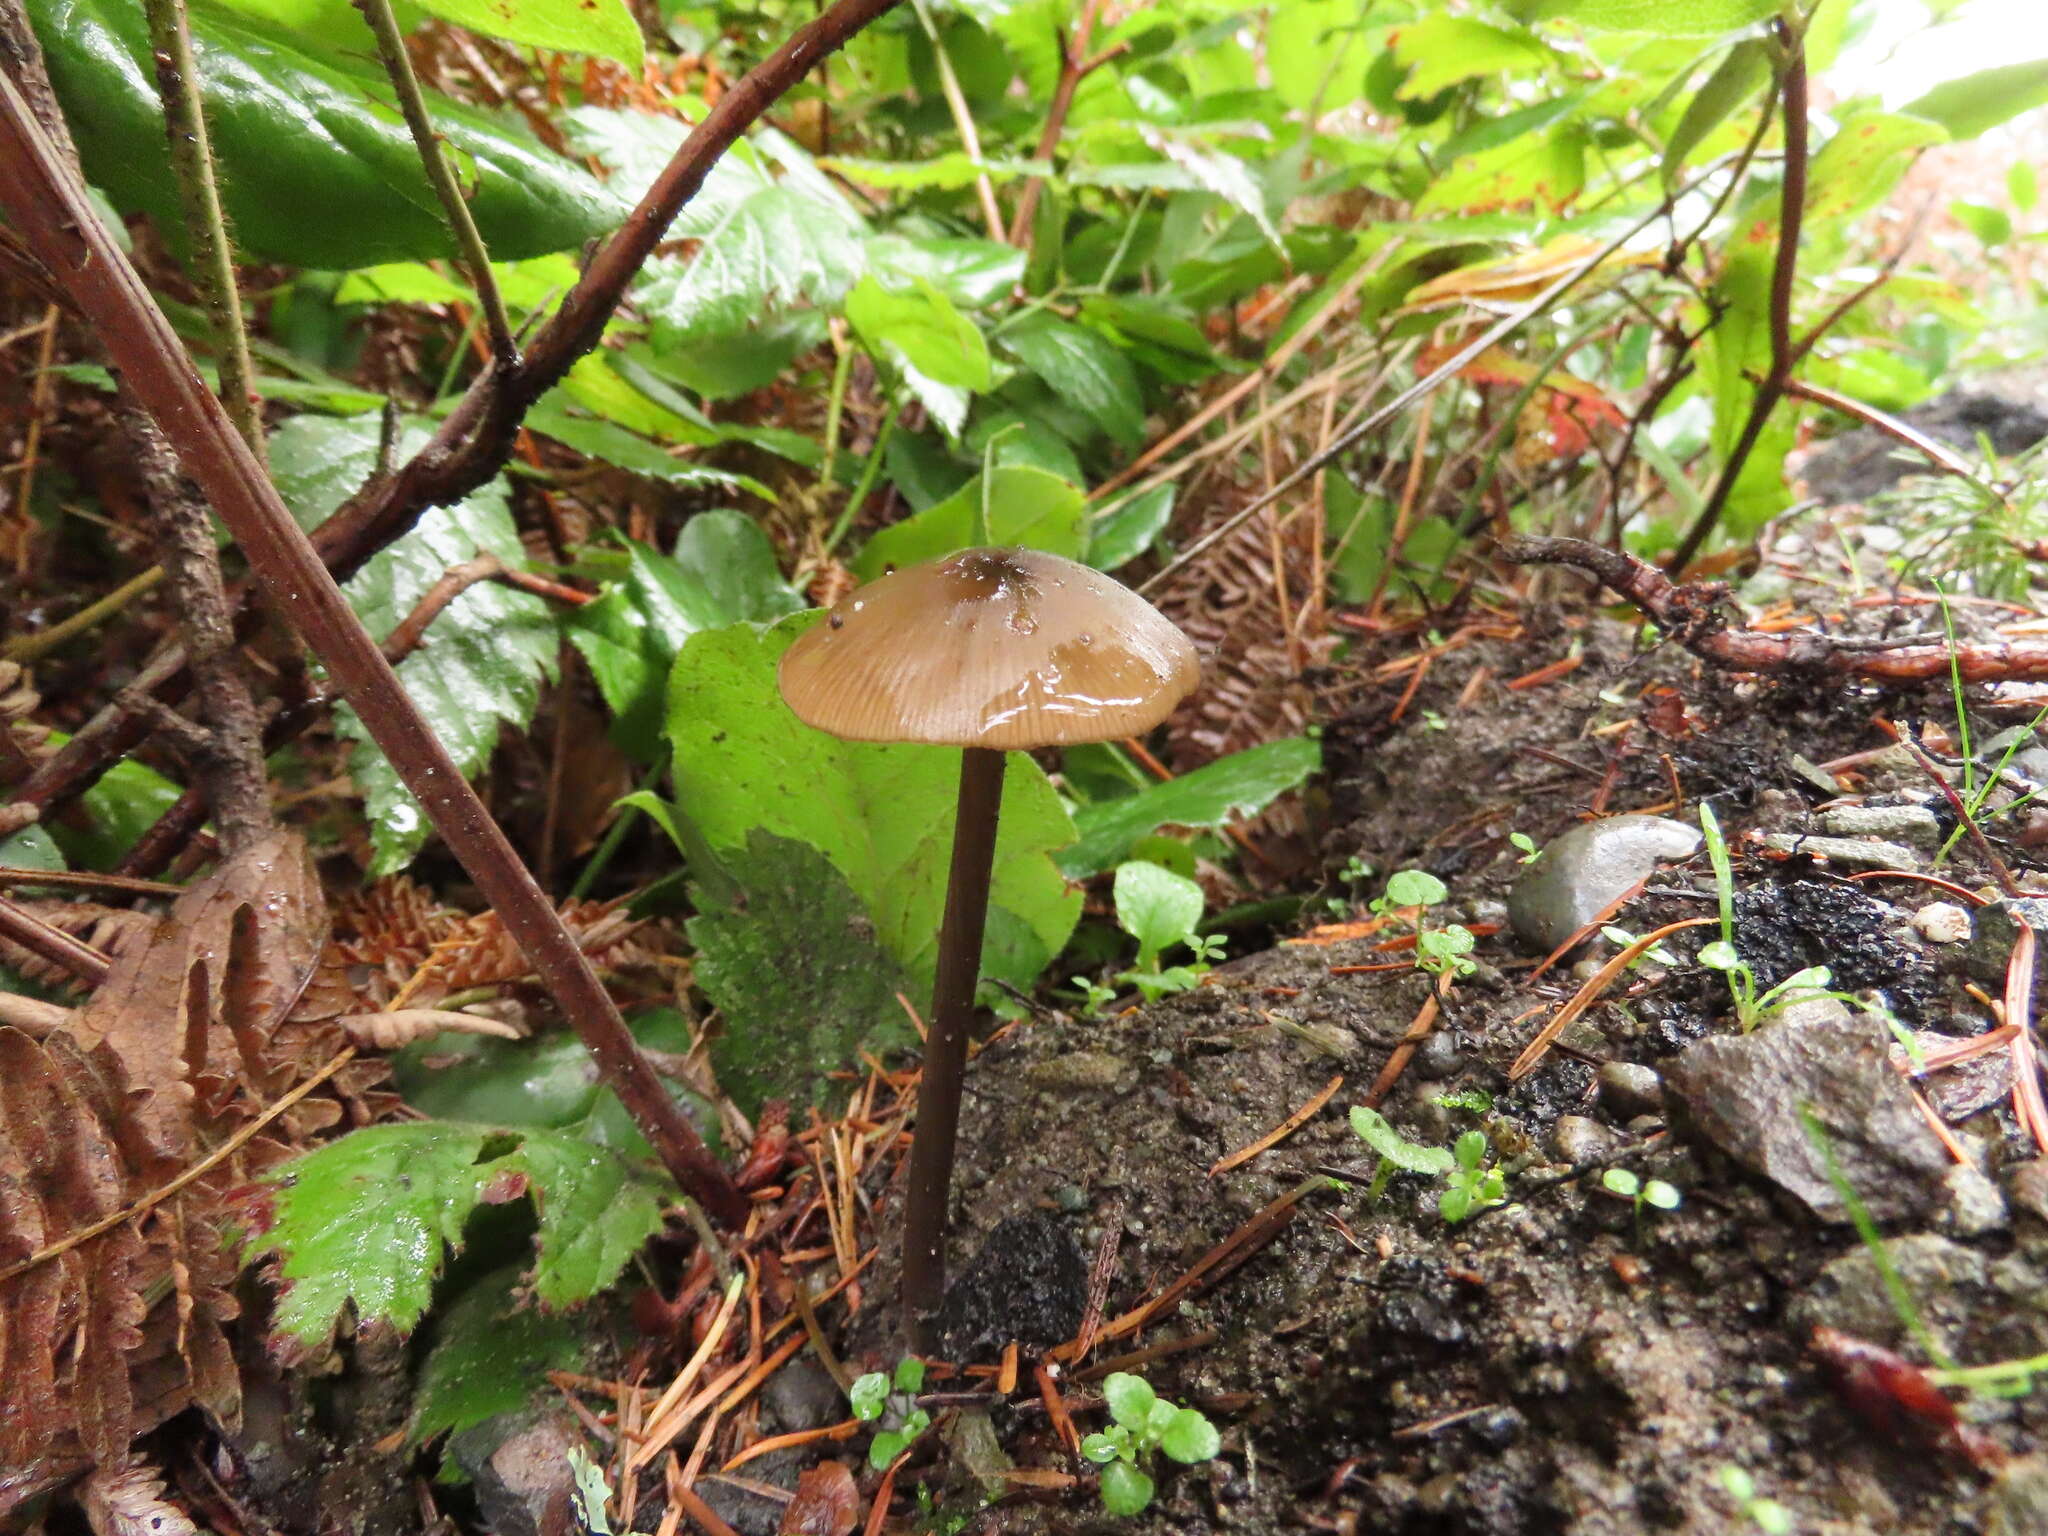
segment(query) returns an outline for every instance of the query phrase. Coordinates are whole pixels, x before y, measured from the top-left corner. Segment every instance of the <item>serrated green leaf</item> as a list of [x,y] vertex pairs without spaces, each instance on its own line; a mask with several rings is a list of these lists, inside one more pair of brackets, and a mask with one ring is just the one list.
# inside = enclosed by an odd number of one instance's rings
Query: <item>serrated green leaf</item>
[[815,847],[755,829],[741,848],[722,850],[718,861],[735,890],[730,896],[697,884],[691,894],[699,913],[686,924],[696,955],[694,981],[720,1010],[723,1022],[710,1047],[720,1086],[749,1115],[768,1097],[787,1098],[798,1106],[832,1106],[830,1074],[842,1071],[865,1049],[878,1052],[911,1043],[907,1021],[896,995],[908,985],[899,968],[878,944],[874,927],[844,876]]
[[1046,381],[1047,385],[1067,403],[1093,419],[1110,437],[1126,445],[1135,445],[1144,437],[1144,407],[1138,380],[1128,360],[1106,337],[1037,309],[998,331],[998,344]]
[[[501,724],[527,725],[538,702],[541,684],[555,675],[560,629],[545,600],[492,583],[475,583],[436,617],[422,646],[398,665],[399,678],[464,775],[480,774],[495,750]],[[455,505],[429,510],[411,531],[368,562],[343,588],[355,613],[380,642],[450,568],[487,551],[516,566],[526,561],[500,479]],[[285,423],[270,438],[271,466],[278,490],[303,527],[318,524],[363,482],[376,464],[380,426],[373,418],[326,419],[302,416]],[[351,708],[337,715],[338,733],[356,743],[349,765],[372,832],[374,877],[394,873],[407,865],[432,831],[425,814]],[[429,435],[421,425],[409,422],[400,432],[400,455],[414,451]]]
[[[344,270],[378,262],[454,255],[453,241],[403,120],[389,105],[390,81],[369,61],[315,59],[289,34],[265,29],[249,19],[197,4],[190,21],[229,225],[243,257]],[[34,0],[29,9],[89,177],[122,212],[147,212],[174,245],[184,238],[143,9],[113,0]],[[582,170],[507,125],[430,90],[427,94],[438,134],[459,154],[475,187],[469,206],[490,249],[501,259],[573,248],[617,225],[626,205]]]
[[622,0],[410,0],[427,13],[479,33],[538,48],[611,58],[638,72],[646,50],[640,28]]
[[1696,37],[1717,36],[1752,25],[1779,14],[1783,0],[1544,0],[1536,14],[1546,18],[1567,18],[1586,27],[1605,30],[1653,32],[1666,37]]
[[527,1406],[548,1371],[574,1369],[583,1362],[587,1324],[563,1314],[544,1312],[518,1298],[521,1266],[510,1265],[484,1275],[436,1313],[434,1341],[417,1373],[407,1440],[416,1446],[443,1432],[457,1431]]
[[[668,723],[678,801],[709,844],[720,850],[740,847],[755,827],[817,847],[839,870],[869,913],[881,945],[913,979],[912,997],[922,997],[931,984],[953,828],[960,755],[953,749],[844,742],[805,726],[779,701],[774,669],[801,626],[788,621],[762,633],[746,625],[696,634],[682,649],[670,682]],[[999,911],[1014,920],[1017,941],[1008,947],[991,943],[984,955],[984,973],[1024,986],[1064,944],[1078,916],[1079,894],[1069,891],[1048,854],[1072,839],[1072,826],[1048,780],[1027,755],[1012,753],[1006,778],[991,897],[991,932]]]
[[1060,867],[1070,878],[1082,879],[1118,863],[1136,840],[1163,826],[1214,828],[1261,811],[1280,794],[1301,784],[1320,767],[1320,744],[1305,738],[1290,738],[1232,754],[1173,779],[1147,787],[1136,794],[1080,807],[1075,817],[1080,839],[1057,857]]
[[581,1301],[609,1284],[660,1223],[664,1181],[630,1169],[615,1155],[565,1136],[533,1130],[508,1131],[458,1122],[430,1121],[363,1128],[278,1167],[265,1177],[276,1193],[268,1227],[253,1236],[245,1258],[276,1256],[283,1287],[275,1313],[275,1328],[304,1343],[318,1343],[349,1305],[361,1322],[385,1320],[407,1333],[422,1317],[447,1250],[460,1245],[467,1220],[479,1206],[532,1197],[538,1210],[535,1294],[550,1307]]
[[1024,278],[1025,256],[1021,250],[995,241],[961,238],[910,238],[897,233],[875,236],[866,245],[868,267],[886,286],[899,287],[919,277],[927,280],[956,305],[971,309],[982,308],[1008,296]]
[[783,579],[773,548],[757,523],[736,511],[714,510],[689,520],[668,557],[633,540],[625,540],[627,567],[598,600],[576,611],[567,621],[568,633],[589,664],[615,720],[613,732],[623,748],[639,760],[650,762],[660,742],[668,674],[684,641],[699,631],[745,621],[768,622],[803,609],[804,599]]
[[870,274],[847,294],[844,312],[871,351],[909,367],[942,384],[979,392],[990,388],[989,354],[981,332],[927,279],[914,277],[908,291],[889,291]]
[[938,558],[974,544],[976,510],[986,510],[987,544],[1037,548],[1072,559],[1083,559],[1087,540],[1085,499],[1076,486],[1040,468],[1006,463],[995,468],[989,477],[977,476],[948,498],[872,536],[850,565],[862,580],[874,579],[891,566],[902,567]]
[[1954,141],[1972,139],[1996,126],[2048,102],[2048,57],[2024,63],[1999,65],[1936,86],[1901,109],[1905,115],[1939,124]]
[[1181,135],[1165,133],[1148,127],[1144,132],[1145,142],[1181,170],[1202,190],[1216,196],[1250,219],[1275,250],[1285,250],[1280,233],[1267,211],[1264,193],[1244,160],[1235,154],[1198,144]]
[[1512,71],[1523,72],[1542,68],[1551,58],[1549,51],[1529,33],[1435,10],[1411,25],[1402,26],[1394,40],[1393,51],[1398,64],[1410,67],[1410,73],[1396,93],[1400,100],[1422,100],[1465,80]]
[[612,422],[578,417],[563,408],[551,397],[536,403],[524,419],[523,426],[592,458],[660,483],[679,486],[709,485],[739,489],[772,502],[775,494],[754,478],[678,459],[669,449]]
[[1149,964],[1160,951],[1184,941],[1195,933],[1205,906],[1202,889],[1195,881],[1147,861],[1131,861],[1119,866],[1112,885],[1118,924],[1139,944],[1141,964]]

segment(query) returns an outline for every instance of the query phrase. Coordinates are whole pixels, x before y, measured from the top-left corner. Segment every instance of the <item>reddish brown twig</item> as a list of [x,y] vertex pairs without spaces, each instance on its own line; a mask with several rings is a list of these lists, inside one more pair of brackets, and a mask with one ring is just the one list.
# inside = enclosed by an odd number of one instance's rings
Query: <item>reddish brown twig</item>
[[9,939],[40,958],[66,970],[92,986],[104,980],[111,964],[107,956],[69,934],[46,923],[4,897],[0,897],[0,936]]
[[12,78],[0,74],[0,201],[13,228],[76,301],[127,388],[165,432],[183,467],[237,539],[259,583],[329,669],[399,773],[529,958],[590,1050],[601,1072],[684,1188],[726,1221],[742,1220],[747,1206],[638,1048],[610,996],[555,910],[405,691],[227,416],[190,363],[168,322],[41,128]]
[[1577,539],[1532,536],[1509,539],[1500,546],[1504,558],[1514,564],[1564,564],[1587,572],[1630,601],[1693,654],[1729,670],[1763,673],[1800,672],[1857,679],[1889,686],[1906,686],[1948,677],[1952,659],[1962,682],[2048,681],[2048,642],[2025,639],[1958,645],[1918,642],[1861,642],[1812,631],[1767,633],[1731,626],[1724,605],[1727,590],[1719,583],[1675,584],[1660,571],[1628,555]]
[[[1085,53],[1101,6],[1101,0],[1087,0],[1066,43],[1061,68],[1034,157],[1049,163],[1056,152],[1077,87],[1086,76],[1129,48],[1129,42],[1119,43],[1091,58]],[[1025,183],[1007,240],[1013,246],[1028,250],[1031,228],[1042,189],[1042,178],[1034,176]]]

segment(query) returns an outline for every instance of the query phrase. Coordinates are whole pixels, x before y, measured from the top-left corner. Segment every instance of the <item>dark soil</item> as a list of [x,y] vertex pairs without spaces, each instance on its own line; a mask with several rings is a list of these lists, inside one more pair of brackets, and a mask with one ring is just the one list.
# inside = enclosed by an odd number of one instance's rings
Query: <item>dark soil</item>
[[[1826,1323],[1877,1343],[1912,1348],[1858,1236],[1626,1103],[1602,1103],[1598,1062],[1659,1063],[1705,1033],[1732,1034],[1725,982],[1684,962],[1611,991],[1531,1077],[1511,1087],[1504,1069],[1579,979],[1556,971],[1535,982],[1505,932],[1489,941],[1381,1108],[1409,1139],[1440,1144],[1481,1125],[1508,1173],[1511,1204],[1449,1227],[1424,1180],[1396,1178],[1376,1208],[1365,1197],[1374,1159],[1345,1122],[1424,1003],[1427,981],[1409,968],[1332,974],[1389,959],[1372,938],[1284,946],[1221,968],[1199,991],[1104,1021],[1041,1016],[984,1051],[970,1073],[956,1248],[1011,1247],[1020,1213],[1071,1226],[1074,1252],[1096,1253],[1108,1222],[1122,1225],[1108,1315],[1152,1296],[1274,1199],[1316,1174],[1346,1183],[1309,1192],[1276,1240],[1145,1338],[1165,1355],[1139,1367],[1164,1394],[1215,1405],[1225,1453],[1210,1467],[1166,1472],[1159,1502],[1124,1531],[1707,1532],[1746,1530],[1720,1478],[1740,1467],[1808,1533],[2038,1531],[2026,1501],[2047,1416],[2034,1400],[1978,1398],[1966,1410],[2017,1463],[2000,1484],[1923,1428],[1874,1428],[1810,1354],[1812,1328]],[[1571,636],[1444,654],[1396,722],[1400,684],[1349,697],[1329,726],[1330,869],[1357,854],[1381,871],[1421,865],[1445,879],[1463,920],[1495,923],[1518,866],[1509,830],[1547,839],[1604,796],[1609,812],[1667,802],[1674,770],[1688,801],[1711,800],[1728,829],[1803,830],[1822,793],[1793,767],[1883,745],[1873,715],[1941,714],[1942,704],[1714,679],[1680,656],[1632,657],[1622,628],[1597,622],[1577,632],[1586,661],[1564,680],[1521,694],[1484,682],[1470,708],[1457,703],[1476,667],[1510,678],[1562,653]],[[1767,986],[1807,964],[1829,963],[1844,989],[1882,988],[1903,1023],[1971,1031],[1987,1025],[1949,961],[1912,935],[1905,916],[1943,893],[1894,879],[1858,885],[1798,854],[1741,863],[1738,941]],[[2048,1213],[2023,1179],[2009,1212],[1893,1227],[1895,1258],[1956,1359],[1979,1364],[2048,1350]],[[2003,1104],[1979,1093],[1958,1133],[2009,1190],[2026,1154]],[[1714,910],[1704,857],[1620,916],[1632,931]],[[1217,1177],[1209,1166],[1271,1130],[1339,1073],[1345,1084],[1322,1114],[1277,1148]],[[1630,1203],[1598,1187],[1607,1164],[1671,1182],[1682,1207],[1637,1223]],[[1076,1530],[1103,1518],[1075,1500],[1007,1504],[1004,1522]],[[1020,1462],[1062,1464],[1034,1411],[996,1421]],[[1475,1090],[1491,1097],[1490,1112],[1445,1099]],[[1877,794],[1898,763],[1868,767]],[[1942,873],[1979,885],[1967,861]]]

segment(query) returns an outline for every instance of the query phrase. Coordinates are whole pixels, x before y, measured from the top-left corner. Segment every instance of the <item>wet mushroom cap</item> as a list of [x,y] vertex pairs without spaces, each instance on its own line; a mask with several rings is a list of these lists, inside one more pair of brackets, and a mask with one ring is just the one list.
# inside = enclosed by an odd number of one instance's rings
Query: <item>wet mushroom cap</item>
[[785,701],[805,723],[844,739],[1018,749],[1126,737],[1155,727],[1199,682],[1199,666],[1192,642],[1150,604],[1106,575],[1074,561],[1027,549],[976,549],[886,575],[849,594],[789,648],[779,665],[779,685]]

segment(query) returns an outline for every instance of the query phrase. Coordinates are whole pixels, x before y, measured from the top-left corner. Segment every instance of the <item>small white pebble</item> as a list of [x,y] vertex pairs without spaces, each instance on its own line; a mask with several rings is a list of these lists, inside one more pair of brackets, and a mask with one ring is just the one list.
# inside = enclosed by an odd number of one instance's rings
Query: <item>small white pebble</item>
[[1948,902],[1936,902],[1916,910],[1912,921],[1914,928],[1929,942],[1941,944],[1955,944],[1967,941],[1972,934],[1972,921],[1968,912],[1960,905]]

